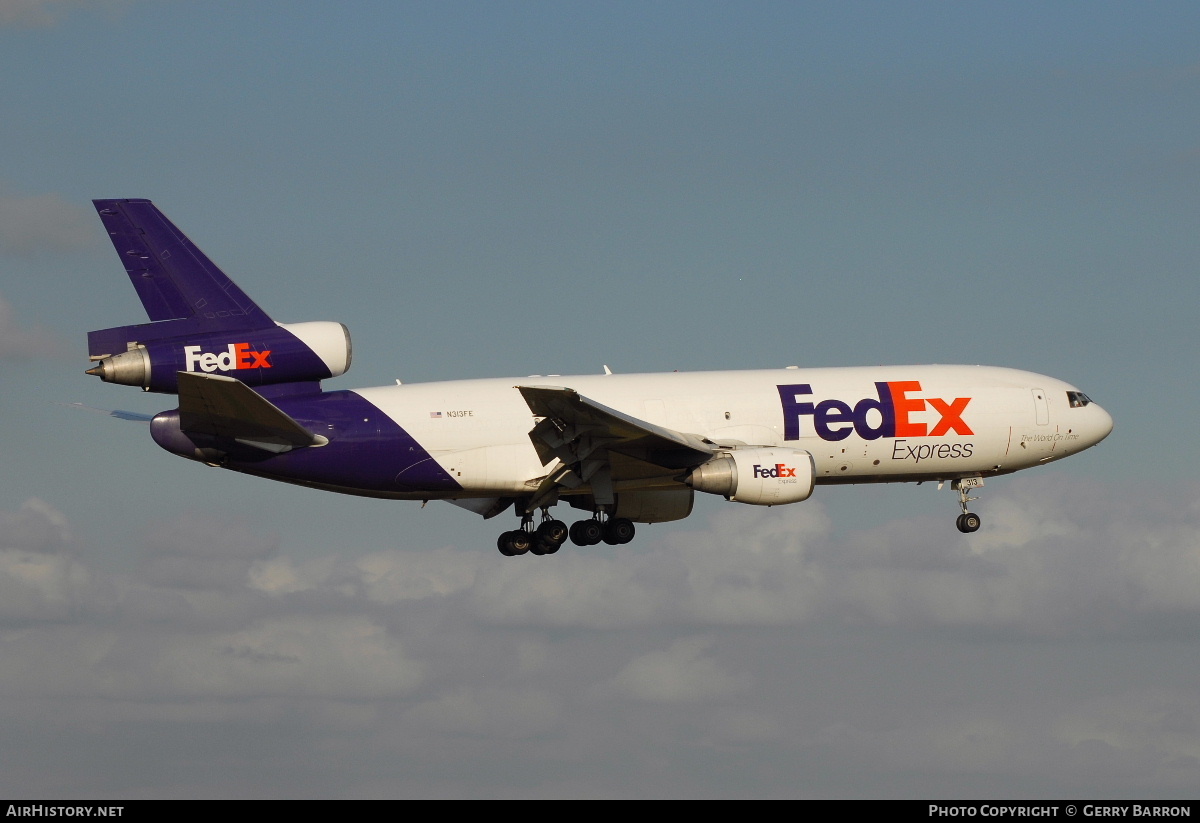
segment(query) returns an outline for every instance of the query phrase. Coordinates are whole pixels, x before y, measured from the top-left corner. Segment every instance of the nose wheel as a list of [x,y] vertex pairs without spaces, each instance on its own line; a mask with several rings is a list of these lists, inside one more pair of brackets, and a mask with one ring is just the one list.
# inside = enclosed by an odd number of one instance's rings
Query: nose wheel
[[952,482],[952,488],[959,492],[961,513],[956,520],[956,528],[964,534],[975,533],[981,527],[981,519],[978,515],[968,511],[967,504],[979,498],[969,496],[969,490],[983,487],[983,479],[979,477],[958,478]]

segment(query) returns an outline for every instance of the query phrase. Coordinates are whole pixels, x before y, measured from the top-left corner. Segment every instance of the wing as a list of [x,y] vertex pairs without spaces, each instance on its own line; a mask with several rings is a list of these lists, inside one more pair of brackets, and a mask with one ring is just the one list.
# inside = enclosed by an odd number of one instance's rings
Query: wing
[[286,452],[294,448],[325,445],[329,440],[309,431],[269,401],[238,380],[220,375],[179,372],[179,418],[181,431],[229,439],[274,453]]
[[713,444],[697,435],[678,432],[635,418],[590,399],[569,388],[541,386],[517,386],[534,415],[542,418],[528,434],[544,466],[557,459],[561,464],[552,469],[535,494],[531,508],[554,497],[559,488],[576,488],[589,482],[597,502],[605,505],[614,502],[612,482],[661,480],[670,485],[683,472],[709,460],[713,455]]

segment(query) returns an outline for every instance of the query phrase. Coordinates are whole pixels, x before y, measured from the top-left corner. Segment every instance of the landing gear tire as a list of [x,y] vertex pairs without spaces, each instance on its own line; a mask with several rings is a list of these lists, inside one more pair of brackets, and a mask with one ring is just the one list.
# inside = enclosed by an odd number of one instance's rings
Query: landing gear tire
[[602,539],[604,531],[600,523],[594,519],[577,521],[569,530],[570,538],[575,545],[582,546],[589,546],[598,544]]
[[523,530],[515,530],[502,533],[497,541],[498,551],[507,556],[515,556],[524,554],[532,548],[533,542],[529,533]]
[[629,543],[635,535],[635,525],[630,519],[621,517],[608,520],[603,527],[603,541],[610,545],[620,545]]
[[534,545],[532,550],[536,554],[555,554],[568,537],[568,527],[560,520],[547,520],[540,525],[534,534]]
[[981,525],[981,520],[979,516],[973,513],[965,512],[957,517],[956,525],[959,531],[963,533],[972,533],[977,531]]

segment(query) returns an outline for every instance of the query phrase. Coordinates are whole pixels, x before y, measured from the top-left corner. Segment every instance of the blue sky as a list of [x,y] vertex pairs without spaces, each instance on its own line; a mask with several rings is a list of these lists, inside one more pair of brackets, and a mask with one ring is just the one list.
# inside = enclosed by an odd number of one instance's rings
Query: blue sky
[[[1163,796],[1192,794],[1200,747],[1195,637],[1198,620],[1194,411],[1200,154],[1200,10],[1187,3],[358,3],[0,2],[0,415],[0,651],[0,753],[27,766],[0,778],[4,792],[55,796],[822,796]],[[88,201],[148,196],[278,319],[344,321],[355,339],[354,369],[331,387],[504,375],[913,362],[991,363],[1047,373],[1078,384],[1114,415],[1117,430],[1101,447],[1045,470],[989,482],[978,508],[986,526],[970,542],[953,531],[954,497],[927,487],[827,488],[790,510],[759,512],[705,500],[690,521],[646,529],[627,550],[512,562],[494,552],[494,526],[457,509],[336,497],[210,470],[162,454],[140,427],[69,409],[65,402],[157,412],[172,403],[86,378],[85,331],[141,320],[140,307]]]

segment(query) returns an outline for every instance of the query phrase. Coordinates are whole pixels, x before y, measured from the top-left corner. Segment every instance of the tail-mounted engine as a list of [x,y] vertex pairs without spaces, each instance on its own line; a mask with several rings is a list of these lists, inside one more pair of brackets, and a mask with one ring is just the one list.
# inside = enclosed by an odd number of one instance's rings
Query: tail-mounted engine
[[772,506],[803,501],[812,495],[815,482],[815,464],[811,453],[801,450],[782,448],[750,448],[723,452],[693,470],[683,481],[696,490],[721,495],[732,501],[749,504]]
[[163,334],[174,323],[189,327],[188,321],[167,321],[98,331],[89,335],[90,358],[98,364],[87,372],[108,382],[141,387],[146,391],[173,393],[178,391],[178,372],[206,373],[232,377],[252,386],[324,380],[345,373],[351,364],[352,348],[349,332],[342,323],[324,321],[273,325],[252,329],[198,332],[181,328],[181,334],[169,336]]

